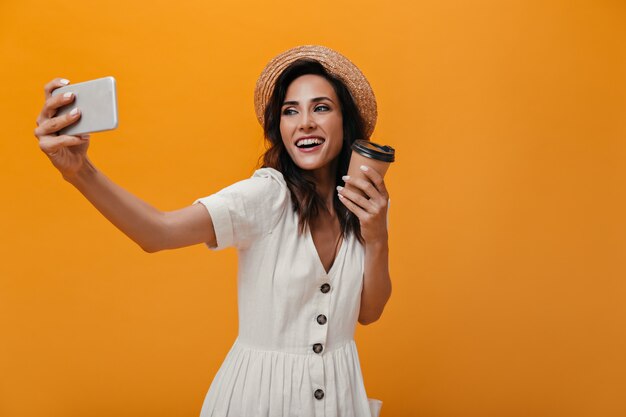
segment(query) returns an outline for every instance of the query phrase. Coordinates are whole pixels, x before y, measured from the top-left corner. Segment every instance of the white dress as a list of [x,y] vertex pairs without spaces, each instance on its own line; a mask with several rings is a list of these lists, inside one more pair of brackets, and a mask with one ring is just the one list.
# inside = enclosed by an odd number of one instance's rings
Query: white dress
[[345,237],[330,271],[326,273],[318,255],[309,230],[303,235],[298,235],[298,218],[291,205],[290,192],[280,172],[270,168],[256,170],[252,177],[230,186],[213,195],[196,200],[207,208],[212,218],[217,240],[217,250],[234,245],[238,250],[238,293],[239,335],[213,381],[203,404],[200,417],[377,417],[382,402],[367,399],[353,335],[358,318],[364,266],[364,248],[354,236]]

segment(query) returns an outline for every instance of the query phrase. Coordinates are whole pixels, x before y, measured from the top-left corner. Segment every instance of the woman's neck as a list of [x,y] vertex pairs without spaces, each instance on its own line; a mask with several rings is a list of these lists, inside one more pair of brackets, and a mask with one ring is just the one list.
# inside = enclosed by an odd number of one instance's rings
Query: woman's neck
[[336,191],[336,161],[333,161],[330,165],[310,172],[312,173],[316,186],[316,191],[322,200],[330,215],[334,215],[334,206],[333,202],[334,194]]

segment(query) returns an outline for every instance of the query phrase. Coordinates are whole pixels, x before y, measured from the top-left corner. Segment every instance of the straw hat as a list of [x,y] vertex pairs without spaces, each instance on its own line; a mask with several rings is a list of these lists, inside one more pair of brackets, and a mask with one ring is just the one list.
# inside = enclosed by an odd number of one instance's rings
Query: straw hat
[[278,55],[269,62],[261,74],[256,84],[254,98],[255,109],[257,118],[260,124],[264,126],[264,115],[266,106],[272,95],[277,78],[290,64],[299,59],[305,58],[317,60],[328,73],[342,81],[350,91],[365,125],[365,137],[370,138],[375,126],[377,117],[377,108],[376,99],[369,83],[361,71],[349,60],[339,53],[327,47],[316,45],[306,45],[290,49]]

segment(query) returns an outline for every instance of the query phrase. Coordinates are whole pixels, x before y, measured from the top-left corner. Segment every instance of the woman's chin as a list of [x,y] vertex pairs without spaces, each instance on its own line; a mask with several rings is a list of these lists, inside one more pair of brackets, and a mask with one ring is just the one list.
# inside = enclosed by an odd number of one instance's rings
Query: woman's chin
[[317,169],[322,165],[319,160],[318,158],[316,158],[298,157],[294,159],[294,162],[300,169],[305,170],[313,170]]
[[319,169],[322,167],[318,164],[296,164],[301,170],[306,171],[314,171]]
[[296,161],[295,163],[298,167],[304,171],[318,171],[322,169],[329,169],[331,168],[331,164],[326,161],[321,161],[317,160],[319,161]]

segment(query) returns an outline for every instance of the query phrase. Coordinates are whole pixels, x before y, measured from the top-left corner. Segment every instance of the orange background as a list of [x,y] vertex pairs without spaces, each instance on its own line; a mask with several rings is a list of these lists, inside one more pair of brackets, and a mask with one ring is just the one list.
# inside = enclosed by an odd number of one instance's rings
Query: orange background
[[368,395],[384,400],[382,416],[466,417],[559,416],[625,416],[626,408],[626,5],[622,0],[568,1],[326,1],[305,2],[119,1],[58,2],[4,0],[0,3],[1,115],[0,165],[3,202],[0,208],[0,415],[8,417],[87,416],[197,416],[210,382],[236,335],[236,251],[210,252],[203,245],[148,255],[112,226],[58,174],[38,148],[33,132],[47,80],[59,76],[78,82],[109,75],[118,78],[119,129],[91,136],[90,155],[95,164],[116,182],[162,210],[177,209],[251,174],[262,149],[262,133],[253,113],[253,85],[266,62],[277,53],[299,44],[323,44],[343,52],[365,72],[377,94],[380,114],[373,139],[396,146],[399,158],[386,179],[392,200],[390,226],[391,266],[394,292],[381,322],[358,329],[357,338]]

